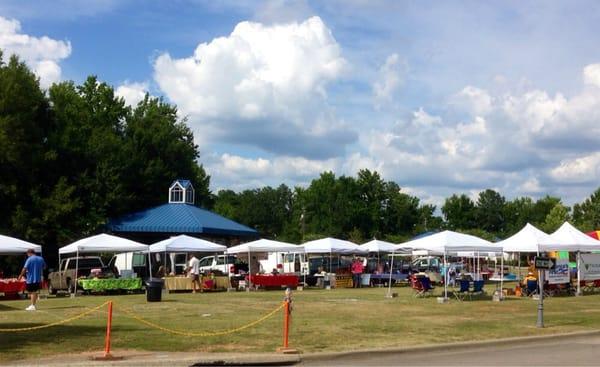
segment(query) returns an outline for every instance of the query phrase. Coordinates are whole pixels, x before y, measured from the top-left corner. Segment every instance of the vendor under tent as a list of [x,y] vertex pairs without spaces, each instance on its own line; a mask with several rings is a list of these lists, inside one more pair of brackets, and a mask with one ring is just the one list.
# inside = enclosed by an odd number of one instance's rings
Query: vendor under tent
[[[59,266],[61,262],[61,255],[76,253],[76,267],[75,274],[78,274],[78,261],[80,253],[97,253],[108,252],[112,253],[135,252],[148,252],[148,266],[150,266],[150,254],[148,246],[131,240],[107,234],[100,234],[79,240],[59,249]],[[75,294],[77,291],[77,281],[75,281]],[[151,269],[150,270],[150,274],[152,274]]]
[[[217,244],[206,240],[185,235],[181,235],[177,236],[174,236],[168,239],[154,243],[155,244],[150,245],[149,250],[152,253],[165,253],[165,268],[166,266],[166,259],[167,253],[180,253],[197,252],[220,253],[224,252],[227,248],[226,246]],[[173,267],[171,272],[174,272],[174,262],[172,258],[171,263]]]
[[0,235],[0,255],[20,255],[25,254],[27,250],[32,249],[38,253],[42,253],[42,246],[38,245],[22,240],[8,236]]
[[[519,259],[518,266],[520,270],[520,253],[533,253],[538,254],[542,251],[539,246],[543,243],[548,243],[551,237],[528,222],[521,230],[512,236],[504,240],[494,243],[497,245],[502,247],[505,253],[518,253]],[[503,261],[501,266],[503,270]]]
[[581,295],[581,252],[585,252],[600,251],[600,241],[595,239],[580,231],[566,221],[558,230],[549,235],[549,237],[540,243],[540,251],[568,251],[577,253],[577,295]]
[[251,263],[251,253],[296,253],[305,251],[303,245],[297,245],[285,242],[265,239],[260,239],[229,248],[226,251],[227,254],[247,254],[248,258],[248,265],[249,267],[248,272],[250,276],[249,279],[249,286],[251,286],[252,280],[251,276],[254,275],[251,271],[255,270],[257,273],[259,269],[253,269]]
[[306,254],[329,254],[329,271],[331,274],[332,254],[348,255],[355,254],[366,254],[367,252],[359,247],[359,246],[349,241],[329,237],[321,239],[305,242],[303,245]]
[[446,230],[428,236],[402,243],[398,246],[426,250],[436,252],[443,253],[444,267],[444,298],[447,298],[448,271],[447,262],[447,256],[453,254],[460,252],[487,253],[491,252],[496,253],[502,253],[502,248],[493,244],[488,241],[475,236],[460,233]]

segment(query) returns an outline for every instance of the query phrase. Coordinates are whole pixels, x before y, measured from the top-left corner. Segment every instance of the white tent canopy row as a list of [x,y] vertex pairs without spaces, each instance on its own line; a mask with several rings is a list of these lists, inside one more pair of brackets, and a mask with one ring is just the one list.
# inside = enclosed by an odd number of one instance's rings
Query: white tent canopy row
[[224,252],[227,248],[226,246],[217,244],[206,240],[184,235],[179,235],[150,245],[149,250],[151,253],[174,252]]
[[0,255],[7,255],[24,254],[27,250],[32,249],[36,252],[41,253],[42,249],[41,246],[22,240],[8,236],[0,235]]
[[494,243],[497,245],[502,247],[504,252],[514,252],[537,253],[541,252],[540,246],[545,243],[551,243],[552,241],[551,236],[540,230],[528,222],[521,230],[512,236],[504,240]]
[[265,239],[260,239],[254,241],[235,246],[227,249],[227,254],[233,254],[255,252],[303,252],[304,247],[301,245],[297,245],[289,243],[284,242]]

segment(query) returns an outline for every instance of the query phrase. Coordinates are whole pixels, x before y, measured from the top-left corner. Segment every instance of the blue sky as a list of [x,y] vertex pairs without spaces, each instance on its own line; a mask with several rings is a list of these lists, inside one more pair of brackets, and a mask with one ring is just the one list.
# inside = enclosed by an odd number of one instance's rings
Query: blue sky
[[360,168],[375,169],[424,201],[439,204],[446,195],[463,192],[475,196],[481,189],[496,188],[509,198],[521,196],[561,195],[569,205],[588,196],[600,183],[599,123],[600,113],[600,4],[593,1],[552,2],[544,1],[333,1],[160,1],[106,0],[4,1],[0,4],[0,47],[21,55],[40,76],[43,86],[62,80],[82,81],[90,73],[113,85],[128,102],[134,104],[144,92],[159,95],[176,104],[194,132],[201,151],[201,161],[211,175],[213,189],[226,188],[239,189],[282,183],[304,185],[325,169],[352,176]]

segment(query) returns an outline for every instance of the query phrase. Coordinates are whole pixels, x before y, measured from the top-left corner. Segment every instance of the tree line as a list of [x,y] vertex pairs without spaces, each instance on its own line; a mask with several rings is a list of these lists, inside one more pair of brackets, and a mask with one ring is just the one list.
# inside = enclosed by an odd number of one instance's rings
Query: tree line
[[499,193],[490,189],[481,192],[475,200],[464,194],[451,195],[439,208],[403,191],[396,182],[384,180],[377,172],[362,169],[353,177],[324,172],[306,187],[270,186],[236,192],[229,190],[210,193],[210,177],[199,162],[200,154],[185,120],[178,117],[177,108],[158,98],[147,95],[137,106],[127,106],[124,100],[116,95],[112,87],[92,76],[80,84],[68,81],[55,84],[47,90],[41,90],[38,77],[14,55],[6,64],[0,52],[0,184],[0,232],[44,245],[46,255],[56,253],[57,247],[103,230],[109,219],[127,213],[165,203],[167,199],[167,187],[174,178],[189,178],[196,188],[196,205],[202,206],[256,229],[265,237],[298,243],[329,235],[359,243],[374,238],[400,242],[420,233],[445,229],[459,230],[490,239],[503,238],[513,234],[528,222],[546,231],[553,231],[565,220],[570,220],[582,230],[592,230],[600,227],[600,188],[584,201],[569,208],[558,197],[546,196],[536,200],[529,197],[520,197],[508,200]]

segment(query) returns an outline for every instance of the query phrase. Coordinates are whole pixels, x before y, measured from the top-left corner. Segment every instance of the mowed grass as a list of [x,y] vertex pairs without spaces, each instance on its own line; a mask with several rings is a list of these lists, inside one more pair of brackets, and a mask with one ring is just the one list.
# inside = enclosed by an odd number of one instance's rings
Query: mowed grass
[[[438,304],[436,297],[414,298],[411,288],[399,287],[392,290],[400,294],[398,298],[386,299],[386,288],[317,290],[295,291],[290,344],[304,352],[355,350],[359,348],[382,348],[556,333],[599,329],[600,325],[600,295],[588,295],[581,297],[554,297],[545,301],[546,329],[535,328],[537,301],[527,298],[509,298],[502,302],[492,302],[490,296],[479,300],[461,302],[451,299],[449,304]],[[254,321],[277,307],[283,299],[283,292],[275,291],[190,294],[163,294],[163,303],[147,303],[143,294],[137,295],[60,297],[41,300],[37,312],[26,312],[27,301],[0,301],[0,328],[18,328],[50,323],[79,314],[110,299],[114,302],[112,341],[113,349],[130,349],[154,351],[243,352],[273,352],[282,342],[282,313],[246,330],[223,336],[198,337],[175,335],[149,327],[125,315],[122,310],[127,309],[148,320],[168,328],[192,332],[228,330]],[[48,355],[103,350],[106,324],[106,308],[71,323],[35,331],[12,333],[0,333],[0,362]],[[441,295],[440,288],[436,288],[437,295]]]

